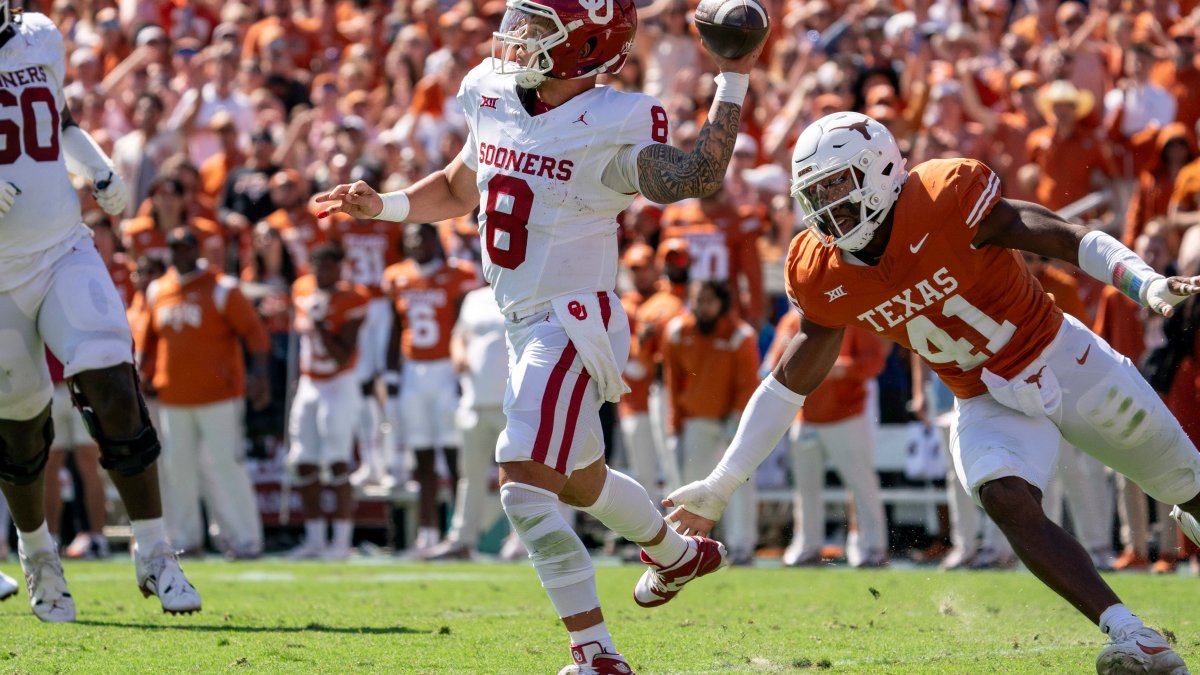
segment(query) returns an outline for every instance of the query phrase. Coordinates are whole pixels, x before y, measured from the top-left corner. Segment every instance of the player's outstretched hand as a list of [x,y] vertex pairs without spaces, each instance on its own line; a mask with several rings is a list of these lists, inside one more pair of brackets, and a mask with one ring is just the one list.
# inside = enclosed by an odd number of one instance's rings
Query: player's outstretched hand
[[764,40],[758,47],[751,52],[743,56],[736,59],[727,59],[709,51],[710,56],[716,63],[721,72],[732,72],[736,73],[749,74],[753,68],[762,52],[766,41]]
[[130,198],[129,191],[119,174],[112,171],[107,171],[96,175],[94,185],[93,196],[101,208],[110,215],[118,215],[124,212]]
[[666,518],[669,525],[684,535],[708,536],[721,516],[726,505],[727,501],[703,481],[696,481],[683,486],[673,491],[661,502],[663,506],[676,507]]
[[314,198],[317,203],[325,204],[324,209],[317,214],[320,219],[335,213],[344,213],[354,218],[367,219],[373,218],[381,213],[383,209],[383,202],[379,194],[363,181],[358,181],[352,184],[341,184],[326,192],[318,194]]
[[21,194],[21,191],[13,184],[6,181],[0,180],[0,218],[5,217],[12,207],[15,201],[16,196]]
[[1186,277],[1175,276],[1156,280],[1150,283],[1146,296],[1147,304],[1153,311],[1166,317],[1170,317],[1174,312],[1174,306],[1191,296],[1200,293],[1200,276]]

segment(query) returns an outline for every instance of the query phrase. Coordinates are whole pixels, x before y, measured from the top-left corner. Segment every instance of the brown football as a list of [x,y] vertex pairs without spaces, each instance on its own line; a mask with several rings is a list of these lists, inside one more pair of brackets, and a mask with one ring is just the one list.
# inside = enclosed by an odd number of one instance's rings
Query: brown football
[[758,0],[701,0],[694,14],[694,20],[703,43],[714,53],[724,58],[735,59],[752,52],[766,37],[769,31],[769,19],[765,6]]

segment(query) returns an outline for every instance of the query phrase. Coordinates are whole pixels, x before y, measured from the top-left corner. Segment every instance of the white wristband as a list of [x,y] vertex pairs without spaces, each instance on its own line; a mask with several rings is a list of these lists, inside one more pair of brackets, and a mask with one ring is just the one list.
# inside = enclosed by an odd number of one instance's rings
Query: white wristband
[[716,84],[715,101],[730,103],[741,106],[748,91],[750,79],[748,74],[729,72],[722,72],[713,78]]
[[374,217],[379,220],[398,222],[402,222],[408,217],[410,210],[410,201],[407,195],[402,191],[397,191],[380,194],[383,205],[382,211]]

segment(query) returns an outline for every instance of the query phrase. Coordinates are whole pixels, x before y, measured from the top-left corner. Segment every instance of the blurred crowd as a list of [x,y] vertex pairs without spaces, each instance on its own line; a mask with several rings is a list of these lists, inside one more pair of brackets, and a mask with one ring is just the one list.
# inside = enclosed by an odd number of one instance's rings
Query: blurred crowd
[[[461,149],[467,129],[455,96],[464,73],[485,57],[505,9],[503,0],[61,0],[23,5],[50,15],[66,37],[69,109],[113,159],[134,195],[124,219],[105,216],[80,184],[85,213],[130,310],[147,394],[158,403],[167,502],[175,545],[198,552],[206,545],[199,504],[203,502],[215,546],[232,557],[257,557],[263,550],[262,525],[242,457],[282,457],[289,409],[310,325],[299,321],[291,288],[320,261],[339,260],[338,278],[363,296],[363,315],[353,369],[355,459],[316,478],[341,496],[347,483],[389,489],[412,478],[421,495],[415,545],[435,556],[468,554],[479,538],[480,485],[486,486],[500,400],[493,380],[505,377],[493,302],[463,302],[478,281],[479,245],[474,217],[439,224],[431,232],[339,217],[319,219],[309,196],[340,183],[362,179],[383,191],[400,189],[447,164]],[[662,207],[639,198],[620,218],[624,255],[619,284],[635,329],[627,398],[609,414],[610,450],[655,496],[706,473],[719,456],[763,368],[795,329],[778,273],[798,223],[786,172],[794,140],[808,123],[831,112],[853,108],[880,120],[894,132],[911,166],[933,157],[969,157],[984,161],[1000,174],[1006,197],[1031,200],[1119,236],[1162,273],[1200,274],[1200,163],[1195,134],[1200,111],[1200,67],[1195,43],[1200,16],[1196,0],[999,1],[995,0],[765,0],[773,27],[751,87],[724,189],[709,198]],[[812,476],[831,463],[855,498],[846,555],[856,564],[886,564],[889,532],[872,461],[869,429],[882,422],[935,421],[938,396],[900,353],[863,336],[832,376],[826,409],[812,410],[790,438],[795,473]],[[1172,320],[1157,319],[1073,269],[1030,259],[1054,299],[1138,363],[1191,434],[1198,430],[1193,300]],[[713,95],[714,70],[691,25],[689,0],[656,0],[641,8],[635,49],[624,69],[604,83],[660,97],[671,121],[670,142],[686,150],[695,143]],[[1076,534],[1105,563],[1133,569],[1189,557],[1134,484],[1086,467],[1088,457],[1063,450],[1067,508]],[[971,504],[949,495],[953,517],[923,556],[952,566],[1013,562]],[[811,495],[825,480],[797,483],[795,540],[784,561],[803,565],[819,560],[827,531]],[[408,399],[436,429],[407,441],[403,398],[436,360],[463,378],[461,401],[452,376],[442,401]],[[727,513],[725,537],[736,560],[747,561],[761,545],[753,490],[745,489]],[[345,557],[353,513],[340,496],[328,511],[334,539],[325,542],[325,520],[310,528],[301,555]],[[99,553],[104,500],[90,495],[79,555]],[[437,517],[438,487],[461,476],[477,490],[461,487],[450,533]],[[92,448],[73,462],[93,496],[102,490]],[[205,302],[188,305],[186,287],[205,274]],[[866,454],[851,461],[837,457],[847,437]],[[850,424],[868,436],[821,436]],[[87,435],[62,434],[61,445],[87,446]],[[442,282],[432,278],[450,268],[475,272]],[[155,314],[168,290],[185,299]],[[179,342],[189,326],[201,342]],[[410,294],[410,283],[439,293]]]

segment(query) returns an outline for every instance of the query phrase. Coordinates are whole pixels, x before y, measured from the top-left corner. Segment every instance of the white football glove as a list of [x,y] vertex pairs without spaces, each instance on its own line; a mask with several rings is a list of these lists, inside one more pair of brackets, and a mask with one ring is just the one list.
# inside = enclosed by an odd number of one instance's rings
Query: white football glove
[[13,184],[6,181],[0,180],[0,218],[5,217],[11,209],[15,201],[16,196],[21,194],[20,189]]
[[679,488],[668,495],[666,499],[670,500],[675,507],[680,507],[696,515],[709,520],[716,521],[720,519],[730,497],[724,496],[705,481],[695,481]]
[[111,215],[118,215],[123,213],[129,201],[129,192],[124,182],[116,172],[108,171],[97,175],[94,185],[93,195],[97,202],[105,212]]

